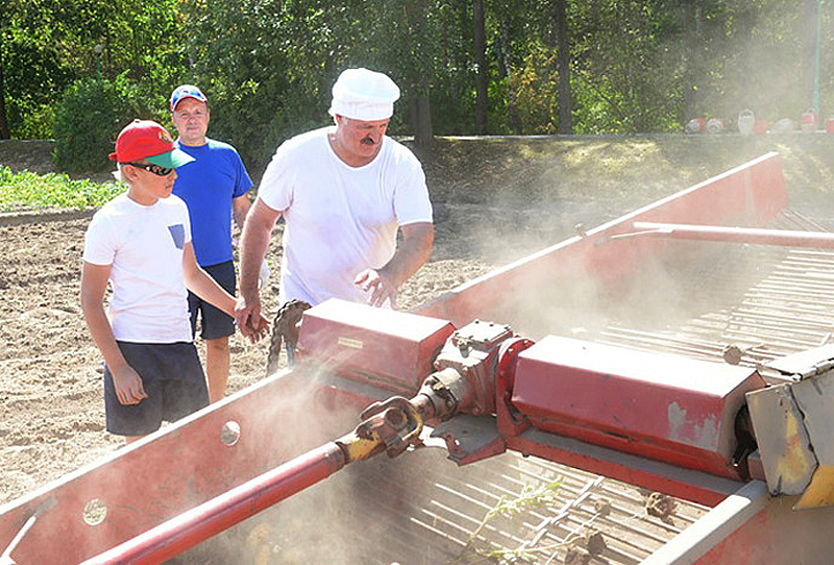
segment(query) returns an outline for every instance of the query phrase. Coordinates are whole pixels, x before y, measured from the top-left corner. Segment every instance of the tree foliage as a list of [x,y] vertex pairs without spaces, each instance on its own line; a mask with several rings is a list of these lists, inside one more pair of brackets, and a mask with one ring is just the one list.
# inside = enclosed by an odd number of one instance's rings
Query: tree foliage
[[[817,85],[822,113],[834,114],[833,35],[834,3],[812,0],[792,4],[777,0],[477,0],[454,2],[447,0],[147,0],[141,3],[113,0],[0,0],[0,137],[47,137],[53,135],[55,110],[73,83],[95,78],[133,83],[152,116],[169,125],[167,98],[173,87],[186,82],[197,84],[208,94],[212,108],[211,134],[237,145],[251,169],[263,168],[278,143],[297,132],[328,123],[329,89],[341,70],[355,65],[387,72],[401,86],[402,94],[390,131],[430,140],[432,134],[477,134],[623,133],[680,131],[690,117],[715,116],[730,121],[746,107],[768,120],[799,116],[814,100]],[[813,60],[817,9],[821,20],[819,74]]]
[[71,86],[57,107],[54,134],[57,143],[53,158],[63,171],[72,172],[102,171],[114,167],[107,157],[113,149],[118,132],[134,118],[146,119],[151,117],[137,86],[122,75],[111,81],[100,79],[82,79]]

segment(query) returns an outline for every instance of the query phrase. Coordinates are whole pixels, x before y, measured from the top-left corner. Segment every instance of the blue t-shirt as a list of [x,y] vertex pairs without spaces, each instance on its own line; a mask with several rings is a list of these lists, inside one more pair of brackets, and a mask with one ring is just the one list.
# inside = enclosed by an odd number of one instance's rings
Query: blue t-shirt
[[202,266],[214,265],[232,260],[231,234],[232,216],[232,200],[245,194],[253,185],[238,153],[231,145],[207,138],[207,143],[201,146],[187,146],[175,140],[176,147],[194,157],[196,161],[177,169],[177,177],[172,192],[187,203],[191,223],[193,246],[198,264]]

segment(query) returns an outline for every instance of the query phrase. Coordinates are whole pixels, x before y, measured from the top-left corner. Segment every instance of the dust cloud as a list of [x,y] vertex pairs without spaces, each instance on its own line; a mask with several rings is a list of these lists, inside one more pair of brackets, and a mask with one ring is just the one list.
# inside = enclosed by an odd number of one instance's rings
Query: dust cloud
[[[190,564],[231,563],[386,563],[402,558],[407,563],[417,563],[426,556],[424,530],[413,523],[418,511],[413,507],[433,498],[425,488],[431,489],[431,478],[454,472],[454,466],[440,450],[417,449],[390,460],[384,453],[369,460],[352,463],[328,478],[285,500],[179,556],[173,563]],[[263,414],[263,426],[269,426],[268,436],[258,441],[267,449],[277,449],[294,457],[346,435],[359,423],[359,408],[334,403],[326,391],[329,374],[323,371],[302,381],[300,386],[281,398]],[[272,378],[290,378],[290,371],[282,370]]]
[[[463,471],[447,460],[442,449],[429,454],[425,449],[406,453],[392,461],[384,455],[353,464],[320,483],[292,497],[183,556],[187,563],[204,563],[207,556],[229,553],[244,563],[390,563],[396,561],[412,564],[448,562],[463,549],[460,542],[443,547],[442,536],[421,523],[427,512],[425,507],[437,499],[437,481],[443,476],[467,474],[473,482],[479,480],[477,465]],[[536,340],[550,333],[590,339],[615,319],[659,320],[687,302],[679,281],[660,263],[633,274],[616,289],[591,275],[577,276],[580,265],[559,265],[560,276],[552,277],[546,284],[518,292],[510,286],[483,307],[480,318],[509,324],[520,334]],[[621,214],[624,206],[640,207],[652,201],[609,202],[599,207],[594,201],[550,185],[543,177],[552,178],[555,161],[548,161],[533,184],[514,183],[489,191],[489,202],[440,203],[443,226],[454,223],[455,237],[466,240],[473,257],[489,257],[489,264],[506,264],[575,235],[578,217],[592,227]],[[302,444],[301,438],[335,439],[349,432],[357,423],[358,411],[344,410],[325,423],[311,385],[309,389],[299,390],[293,398],[283,398],[278,412],[292,412],[293,433],[285,435],[275,430],[280,439],[299,442],[293,451],[317,447],[317,442]],[[575,164],[573,176],[591,175],[581,168],[591,166],[591,160]],[[598,158],[606,152],[605,144],[588,152]],[[608,187],[612,193],[624,193],[627,189]],[[607,242],[611,245],[628,246],[626,242]]]

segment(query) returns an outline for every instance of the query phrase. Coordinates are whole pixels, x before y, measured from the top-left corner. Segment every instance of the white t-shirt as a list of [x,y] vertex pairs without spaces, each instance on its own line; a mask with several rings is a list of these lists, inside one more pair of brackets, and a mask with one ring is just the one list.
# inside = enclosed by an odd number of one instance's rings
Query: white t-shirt
[[112,292],[107,311],[115,338],[120,341],[153,343],[192,342],[192,337],[182,265],[183,250],[186,243],[192,241],[187,207],[181,199],[173,195],[150,206],[141,205],[130,199],[123,193],[108,203],[95,214],[87,230],[85,238],[84,261],[96,265],[111,265],[109,279],[112,286]]
[[336,126],[329,126],[297,136],[280,145],[264,174],[258,196],[270,208],[282,212],[286,222],[283,244],[282,279],[279,300],[301,299],[315,305],[332,297],[365,303],[367,298],[353,280],[363,269],[383,267],[395,254],[398,226],[432,221],[432,209],[421,164],[407,148],[390,138],[384,136],[380,152],[372,162],[362,167],[350,167],[335,154],[328,140],[328,134]]

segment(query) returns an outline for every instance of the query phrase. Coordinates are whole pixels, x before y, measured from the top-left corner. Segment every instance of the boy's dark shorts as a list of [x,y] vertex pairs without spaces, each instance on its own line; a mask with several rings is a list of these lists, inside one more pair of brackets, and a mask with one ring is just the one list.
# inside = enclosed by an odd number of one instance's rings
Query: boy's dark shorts
[[173,422],[202,408],[209,404],[206,381],[197,351],[193,343],[180,342],[174,343],[137,343],[116,341],[127,362],[142,378],[144,389],[149,397],[134,405],[122,405],[116,395],[112,375],[106,364],[104,374],[104,393],[107,431],[116,435],[131,436],[146,435],[159,429],[163,420]]
[[[196,334],[196,329],[198,314],[200,314],[201,336],[204,340],[211,340],[233,335],[235,331],[234,318],[203,300],[189,290],[188,295],[188,305],[191,318],[192,334]],[[233,261],[228,261],[219,264],[203,267],[204,270],[228,292],[234,297],[236,290],[236,276]]]

